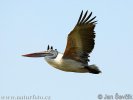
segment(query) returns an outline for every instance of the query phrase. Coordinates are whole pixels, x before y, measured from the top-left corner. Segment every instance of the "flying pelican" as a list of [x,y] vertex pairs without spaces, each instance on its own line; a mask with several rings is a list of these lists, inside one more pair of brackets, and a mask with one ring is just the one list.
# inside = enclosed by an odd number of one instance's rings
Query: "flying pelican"
[[48,44],[47,51],[32,53],[24,55],[22,56],[29,57],[44,57],[44,58],[47,62],[47,63],[56,68],[67,72],[72,72],[87,73],[99,74],[101,72],[96,65],[90,65],[88,64],[89,60],[88,57],[90,57],[89,55],[92,51],[94,47],[95,42],[94,37],[95,39],[95,33],[94,29],[97,21],[95,21],[93,20],[97,17],[96,16],[90,19],[92,12],[88,15],[88,10],[86,11],[84,15],[83,14],[83,9],[82,11],[79,18],[77,23],[73,30],[70,32],[68,36],[66,48],[64,54],[57,51],[57,49],[54,50],[52,46],[50,47]]

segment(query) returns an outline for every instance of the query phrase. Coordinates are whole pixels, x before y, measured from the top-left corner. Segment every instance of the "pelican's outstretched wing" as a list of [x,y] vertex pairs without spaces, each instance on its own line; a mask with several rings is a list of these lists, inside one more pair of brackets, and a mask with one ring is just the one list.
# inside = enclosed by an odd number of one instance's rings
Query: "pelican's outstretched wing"
[[97,17],[96,16],[90,19],[90,18],[92,14],[92,12],[87,16],[88,11],[86,11],[86,12],[83,17],[83,10],[80,15],[79,19],[75,27],[70,33],[68,36],[67,44],[63,57],[65,59],[72,59],[82,63],[87,64],[89,60],[88,58],[89,56],[89,52],[90,54],[92,50],[93,50],[95,42],[94,37],[95,39],[95,34],[94,30],[96,22],[96,21],[93,20]]

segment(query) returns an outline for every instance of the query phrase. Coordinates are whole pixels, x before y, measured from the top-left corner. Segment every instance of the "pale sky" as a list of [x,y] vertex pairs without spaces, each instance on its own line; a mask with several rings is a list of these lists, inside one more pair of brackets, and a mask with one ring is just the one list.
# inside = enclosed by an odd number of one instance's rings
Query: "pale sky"
[[[50,96],[52,100],[99,100],[97,97],[99,94],[106,95],[104,94],[113,95],[118,92],[120,95],[129,94],[133,94],[133,82],[132,78],[133,74],[133,27],[133,0],[81,0],[47,0],[49,1],[41,0],[1,0],[0,3],[0,57],[0,96],[30,96],[35,95],[46,96]],[[90,64],[96,64],[102,70],[102,74],[96,75],[91,74],[87,73],[86,74],[80,73],[64,72],[56,69],[52,67],[45,62],[43,58],[39,58],[35,59],[22,57],[21,55],[28,53],[36,52],[46,50],[48,44],[51,45],[59,51],[64,52],[65,47],[68,33],[73,29],[76,23],[81,12],[81,10],[93,12],[93,16],[97,16],[96,20],[98,21],[95,29],[96,35],[95,47],[90,57]]]

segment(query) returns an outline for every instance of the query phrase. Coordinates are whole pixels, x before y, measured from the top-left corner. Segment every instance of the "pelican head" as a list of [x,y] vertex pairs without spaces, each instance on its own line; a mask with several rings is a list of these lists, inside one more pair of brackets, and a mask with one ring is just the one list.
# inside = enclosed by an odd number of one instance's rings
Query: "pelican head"
[[21,56],[30,57],[43,57],[51,59],[53,59],[57,57],[58,53],[57,49],[53,50],[53,46],[50,47],[48,44],[47,51],[45,51],[33,53],[23,55]]

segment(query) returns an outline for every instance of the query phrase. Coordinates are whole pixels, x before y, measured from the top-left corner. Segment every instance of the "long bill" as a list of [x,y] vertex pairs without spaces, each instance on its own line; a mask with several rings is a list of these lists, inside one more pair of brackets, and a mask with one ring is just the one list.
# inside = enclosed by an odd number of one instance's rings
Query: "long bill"
[[23,55],[21,56],[28,57],[40,57],[51,56],[52,54],[46,51],[42,51],[44,52],[40,52],[32,53]]

